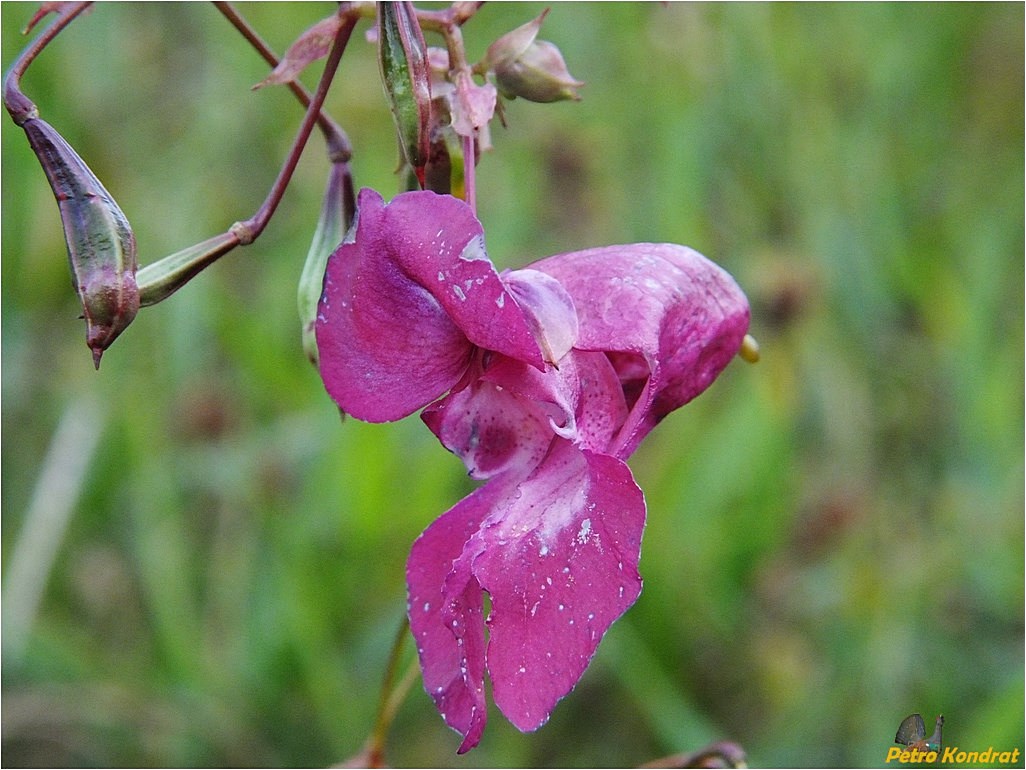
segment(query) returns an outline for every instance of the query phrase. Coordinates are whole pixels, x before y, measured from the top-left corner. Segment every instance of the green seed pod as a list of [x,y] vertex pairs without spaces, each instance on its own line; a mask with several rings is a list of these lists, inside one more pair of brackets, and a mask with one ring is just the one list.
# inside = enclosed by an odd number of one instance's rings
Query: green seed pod
[[422,187],[424,183],[425,166],[429,156],[429,130],[431,111],[430,79],[426,44],[412,2],[378,2],[378,17],[379,61],[383,85],[388,98],[398,132],[401,147],[407,161],[413,168]]
[[133,320],[140,306],[136,278],[137,262],[135,238],[127,219],[115,201],[80,157],[55,129],[43,120],[35,117],[25,121],[22,125],[46,175],[59,206],[75,288],[81,300],[87,327],[87,344],[93,352],[94,364],[98,369],[102,353]]

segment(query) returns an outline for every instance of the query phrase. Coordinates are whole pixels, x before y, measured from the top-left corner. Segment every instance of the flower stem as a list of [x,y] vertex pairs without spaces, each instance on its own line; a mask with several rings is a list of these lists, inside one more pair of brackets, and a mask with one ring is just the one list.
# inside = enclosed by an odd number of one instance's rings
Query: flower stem
[[409,622],[405,615],[394,640],[386,668],[374,727],[368,740],[363,756],[367,761],[369,767],[384,767],[384,746],[389,728],[399,708],[416,680],[419,671],[416,660],[411,661],[400,679],[396,682],[404,646],[409,633]]
[[[242,35],[265,61],[273,68],[279,65],[279,58],[254,29],[230,2],[214,2],[214,6]],[[329,158],[335,162],[348,161],[352,156],[352,150],[347,136],[342,128],[329,116],[321,110],[317,117],[317,124],[323,135],[328,146]],[[286,84],[304,107],[308,109],[313,97],[298,80],[292,80]]]
[[722,741],[702,748],[696,751],[677,754],[651,761],[639,766],[643,768],[683,768],[716,767],[741,768],[747,767],[747,757],[742,747],[735,743],[727,741]]
[[32,43],[24,49],[4,77],[3,86],[3,99],[5,106],[15,123],[20,126],[30,119],[38,116],[38,111],[35,104],[23,94],[20,88],[20,79],[31,63],[53,39],[75,18],[90,6],[92,2],[71,3],[60,10],[56,19],[40,33]]
[[464,173],[464,187],[465,201],[469,206],[476,217],[476,197],[475,174],[475,139],[472,135],[463,137]]
[[344,17],[326,61],[324,70],[289,154],[265,201],[254,215],[249,219],[232,226],[242,245],[246,245],[259,236],[276,209],[292,176],[314,126],[318,121],[325,98],[358,17],[339,8]]

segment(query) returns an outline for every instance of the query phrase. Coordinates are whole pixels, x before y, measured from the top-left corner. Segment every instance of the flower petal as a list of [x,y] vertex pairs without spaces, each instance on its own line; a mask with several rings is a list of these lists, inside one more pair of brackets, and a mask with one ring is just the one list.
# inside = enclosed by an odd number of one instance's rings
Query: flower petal
[[469,75],[458,75],[455,93],[450,102],[453,129],[461,136],[473,137],[475,129],[484,129],[494,115],[498,93],[496,87],[489,82],[479,86],[475,84]]
[[[581,349],[641,355],[649,371],[648,381],[639,389],[636,379],[624,383],[632,400],[638,394],[629,418],[611,448],[617,457],[626,458],[641,440],[664,416],[704,391],[737,352],[749,324],[749,306],[743,293],[728,273],[692,249],[672,244],[633,244],[598,248],[553,256],[530,266],[556,277],[573,299],[581,326],[576,346]],[[636,370],[637,357],[618,358]]]
[[433,296],[454,322],[473,344],[523,361],[541,369],[543,365],[540,350],[522,310],[509,293],[488,257],[484,244],[483,228],[468,205],[457,198],[428,191],[415,191],[396,196],[385,209],[384,225],[391,256],[406,276],[418,283]]
[[520,484],[507,509],[494,514],[475,538],[483,542],[473,563],[473,573],[491,598],[492,611],[487,621],[490,632],[487,659],[496,705],[521,731],[532,731],[544,724],[555,704],[575,687],[608,627],[635,602],[642,588],[638,567],[645,516],[645,500],[625,463],[610,457],[581,450],[559,439],[555,448],[529,479]]
[[400,270],[388,246],[391,235],[386,229],[383,200],[377,193],[365,189],[359,193],[357,218],[347,238],[328,260],[317,320],[317,344],[320,355],[320,373],[328,392],[344,411],[360,419],[375,422],[400,419],[431,402],[455,384],[468,365],[473,346],[430,293]]
[[576,311],[572,300],[560,283],[547,274],[530,269],[503,272],[502,279],[521,307],[547,362],[557,364],[573,347],[578,335],[578,321]]
[[542,367],[541,353],[524,316],[484,253],[481,226],[464,202],[430,192],[407,193],[396,197],[387,207],[378,193],[364,188],[359,194],[356,224],[341,246],[329,258],[317,322],[317,343],[320,354],[320,371],[327,390],[344,411],[362,420],[376,422],[400,419],[431,402],[455,385],[466,370],[476,344]]
[[621,381],[608,357],[602,353],[576,350],[570,356],[574,363],[578,387],[578,397],[576,422],[578,437],[577,443],[583,449],[587,449],[606,454],[612,440],[628,418],[628,410]]
[[[549,418],[541,404],[503,387],[478,378],[468,386],[452,393],[424,410],[421,417],[444,446],[463,460],[471,478],[484,479],[513,468],[523,478],[542,460],[548,450],[554,435],[549,423]],[[537,373],[534,369],[512,359],[500,357],[519,369]]]
[[[478,744],[487,719],[483,681],[485,661],[481,587],[469,571],[480,542],[466,543],[480,528],[484,519],[509,495],[511,488],[503,477],[485,484],[432,523],[414,543],[407,564],[408,614],[422,669],[424,686],[448,725],[465,737],[460,753]],[[468,558],[460,558],[469,545]]]

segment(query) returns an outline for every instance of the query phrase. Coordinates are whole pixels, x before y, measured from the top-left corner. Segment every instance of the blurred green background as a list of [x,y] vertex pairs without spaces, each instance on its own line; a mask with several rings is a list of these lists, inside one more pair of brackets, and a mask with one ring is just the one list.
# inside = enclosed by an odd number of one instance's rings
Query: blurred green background
[[[479,169],[479,210],[492,256],[502,267],[592,245],[647,240],[687,243],[726,266],[749,294],[762,362],[732,364],[706,395],[664,421],[630,462],[649,504],[639,603],[609,631],[584,679],[537,734],[521,735],[494,711],[480,748],[463,757],[418,683],[397,715],[385,756],[394,766],[632,766],[719,739],[738,740],[756,766],[880,766],[905,715],[946,716],[945,743],[968,750],[1024,748],[1023,210],[1023,4],[720,5],[555,3],[543,29],[586,85],[581,103],[511,104]],[[327,179],[323,145],[316,134],[271,225],[257,243],[227,256],[167,302],[143,311],[94,373],[69,275],[56,205],[24,135],[3,120],[2,251],[3,764],[94,766],[328,766],[356,753],[370,731],[389,648],[404,610],[404,561],[413,538],[472,485],[415,416],[392,426],[343,423],[301,351],[294,292]],[[284,88],[250,91],[267,67],[208,4],[102,4],[72,25],[30,69],[23,87],[104,181],[133,222],[143,264],[221,231],[256,211],[290,145],[302,113]],[[351,134],[356,184],[395,193],[395,144],[364,22],[353,39],[329,98],[329,110]],[[240,6],[278,52],[333,5],[293,3]],[[488,4],[463,30],[471,58],[545,5]],[[15,58],[32,4],[2,4],[3,65]]]

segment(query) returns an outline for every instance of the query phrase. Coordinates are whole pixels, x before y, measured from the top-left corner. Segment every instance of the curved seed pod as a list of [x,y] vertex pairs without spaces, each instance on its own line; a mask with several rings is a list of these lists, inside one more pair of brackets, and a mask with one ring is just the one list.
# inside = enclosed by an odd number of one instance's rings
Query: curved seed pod
[[87,344],[93,352],[94,364],[98,369],[102,353],[133,320],[140,306],[136,277],[137,263],[135,238],[127,219],[121,209],[82,159],[51,125],[39,118],[29,118],[22,125],[52,188],[60,210],[74,286],[81,300],[87,327]]

